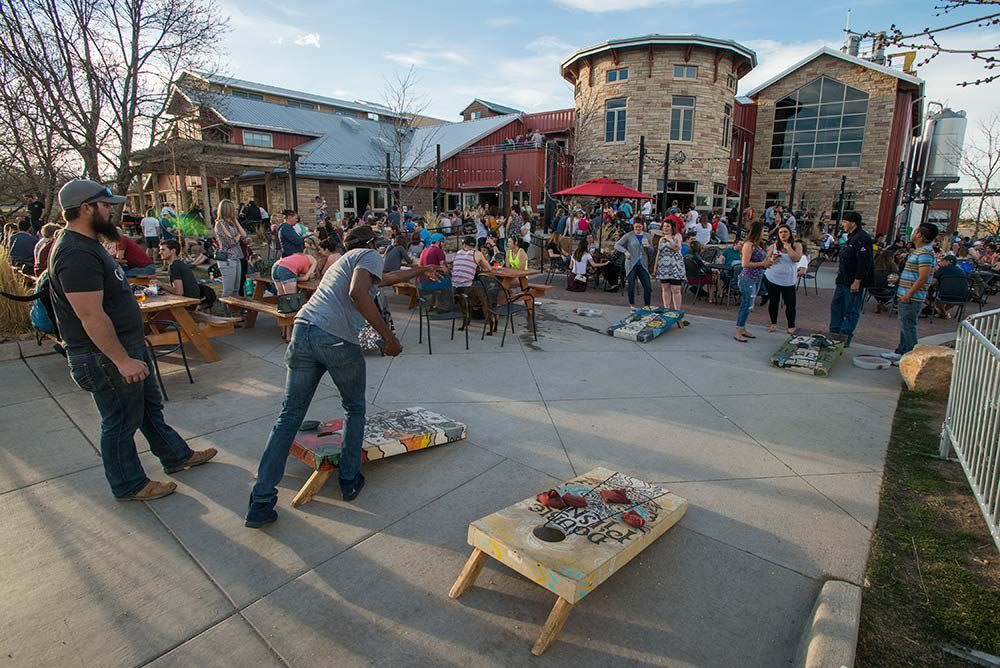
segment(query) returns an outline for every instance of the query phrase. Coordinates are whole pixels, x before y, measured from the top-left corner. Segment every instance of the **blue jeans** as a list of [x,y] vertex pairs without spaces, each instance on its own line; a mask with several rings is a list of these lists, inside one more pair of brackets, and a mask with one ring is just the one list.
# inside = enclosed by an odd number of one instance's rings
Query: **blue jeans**
[[898,301],[898,314],[900,333],[899,343],[895,350],[896,354],[903,355],[911,351],[917,343],[917,330],[918,318],[925,303],[910,300],[912,301],[906,302]]
[[829,329],[831,333],[846,335],[849,341],[852,338],[858,323],[863,305],[863,298],[864,290],[860,289],[856,292],[851,292],[850,286],[838,283],[831,304],[831,317]]
[[365,419],[365,387],[366,381],[365,360],[360,346],[355,342],[347,342],[313,325],[296,323],[285,356],[285,361],[288,368],[282,410],[271,432],[258,468],[258,477],[251,494],[251,504],[265,504],[273,508],[277,501],[277,485],[282,479],[292,442],[305,416],[318,385],[324,373],[329,373],[340,393],[346,417],[338,470],[342,487],[355,481],[360,472]]
[[761,278],[752,279],[739,275],[737,282],[738,287],[741,296],[741,300],[736,325],[740,329],[744,328],[751,312],[761,282]]
[[130,357],[145,361],[151,373],[143,382],[126,383],[113,362],[100,352],[69,353],[68,358],[71,376],[80,388],[92,394],[101,417],[101,436],[100,449],[106,476],[114,496],[120,498],[137,493],[147,484],[148,480],[137,453],[134,437],[135,431],[140,430],[149,443],[152,452],[166,468],[180,465],[193,454],[184,439],[164,422],[161,394],[153,373],[153,364],[144,345],[125,347]]
[[134,277],[146,275],[154,275],[156,272],[155,264],[151,264],[144,267],[129,268],[125,270],[125,277]]
[[651,301],[651,285],[650,274],[640,263],[636,263],[629,271],[627,275],[627,295],[630,306],[635,306],[635,288],[637,279],[641,282],[643,289],[643,305],[649,308]]

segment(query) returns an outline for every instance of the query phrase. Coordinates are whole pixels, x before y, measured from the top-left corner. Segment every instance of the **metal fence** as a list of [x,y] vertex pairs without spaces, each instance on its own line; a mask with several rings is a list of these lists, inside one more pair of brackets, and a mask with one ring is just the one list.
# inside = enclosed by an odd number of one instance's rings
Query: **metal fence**
[[1000,308],[968,317],[961,322],[958,331],[951,383],[945,420],[942,428],[940,454],[946,458],[955,457],[961,463],[997,546],[1000,550],[1000,421],[1000,321]]

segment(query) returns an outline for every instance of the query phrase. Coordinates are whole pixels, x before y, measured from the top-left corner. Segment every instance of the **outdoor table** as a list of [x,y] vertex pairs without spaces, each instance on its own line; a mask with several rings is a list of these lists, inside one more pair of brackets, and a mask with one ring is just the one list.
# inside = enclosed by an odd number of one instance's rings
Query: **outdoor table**
[[196,306],[200,304],[200,299],[168,294],[154,296],[147,296],[139,305],[144,321],[149,321],[157,313],[165,311],[170,312],[186,337],[195,347],[207,362],[214,362],[221,359],[205,334],[199,327],[188,310],[189,306]]
[[[532,650],[536,656],[544,652],[557,637],[574,605],[625,565],[681,519],[689,505],[684,498],[627,475],[602,468],[598,468],[566,482],[557,492],[571,492],[587,499],[587,507],[557,509],[544,506],[534,496],[469,524],[468,542],[474,550],[448,595],[457,599],[473,585],[488,555],[557,595],[557,600]],[[601,498],[600,489],[624,488],[631,505],[605,503]],[[535,530],[543,524],[555,527],[566,537],[556,542],[548,542],[537,536]],[[628,509],[634,511],[646,521],[640,529],[623,522],[621,514]]]
[[151,280],[158,278],[155,274],[148,274],[146,275],[142,275],[130,277],[127,278],[128,282],[134,285],[140,285],[138,286],[149,287]]
[[519,288],[526,291],[528,288],[528,277],[540,273],[535,271],[514,269],[507,267],[496,267],[491,269],[489,273],[500,280],[501,284],[507,289],[513,292],[513,288],[516,283]]
[[[255,285],[254,292],[251,298],[254,301],[261,302],[276,303],[277,297],[266,297],[264,293],[267,287],[274,284],[274,280],[269,275],[259,274],[248,276],[253,280]],[[308,281],[297,281],[297,287],[308,292],[314,292],[318,287],[320,281],[314,280]],[[247,308],[247,314],[244,323],[244,329],[254,328],[258,312]]]

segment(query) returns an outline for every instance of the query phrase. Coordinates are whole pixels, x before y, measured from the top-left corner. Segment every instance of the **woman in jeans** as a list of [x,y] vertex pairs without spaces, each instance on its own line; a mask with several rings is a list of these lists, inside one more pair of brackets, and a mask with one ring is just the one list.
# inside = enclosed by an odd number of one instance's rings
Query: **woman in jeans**
[[[217,209],[217,221],[214,228],[218,247],[217,262],[222,278],[223,297],[238,295],[240,291],[238,286],[241,272],[241,260],[245,258],[240,241],[245,235],[245,231],[238,222],[236,216],[236,206],[231,200],[225,199],[219,202]],[[218,259],[222,253],[226,259]]]
[[760,220],[753,222],[743,245],[741,253],[742,270],[738,278],[738,286],[741,296],[741,300],[734,339],[740,342],[747,342],[749,338],[757,338],[747,331],[746,323],[753,305],[765,269],[772,265],[772,261],[762,246],[763,224]]
[[802,245],[794,240],[790,228],[783,223],[777,227],[777,239],[768,250],[768,255],[774,263],[764,273],[763,281],[767,289],[770,323],[768,332],[776,332],[779,302],[784,300],[788,334],[795,334],[796,304],[797,264],[802,256]]

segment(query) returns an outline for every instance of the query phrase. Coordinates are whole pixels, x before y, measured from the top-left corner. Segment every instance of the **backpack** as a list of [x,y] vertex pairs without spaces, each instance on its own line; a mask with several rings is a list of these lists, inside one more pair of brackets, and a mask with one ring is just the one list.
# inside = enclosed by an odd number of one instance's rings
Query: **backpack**
[[49,277],[48,272],[44,271],[36,280],[34,293],[27,295],[14,295],[0,291],[0,296],[19,302],[33,302],[29,313],[29,317],[33,327],[38,333],[52,335],[59,339],[58,330],[55,323],[55,317],[50,294]]

